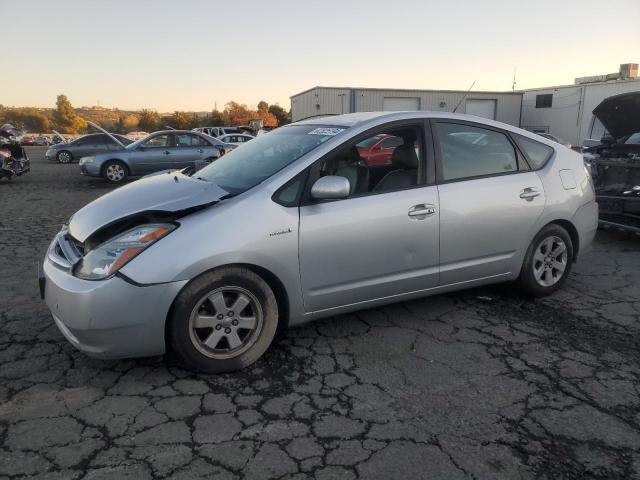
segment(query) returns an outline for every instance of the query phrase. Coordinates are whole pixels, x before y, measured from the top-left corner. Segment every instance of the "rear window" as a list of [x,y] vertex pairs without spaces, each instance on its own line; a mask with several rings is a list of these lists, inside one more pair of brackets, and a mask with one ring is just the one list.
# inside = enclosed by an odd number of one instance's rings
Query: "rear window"
[[519,147],[523,150],[533,169],[538,169],[543,167],[553,154],[554,149],[548,146],[536,141],[520,135],[514,134],[514,137]]

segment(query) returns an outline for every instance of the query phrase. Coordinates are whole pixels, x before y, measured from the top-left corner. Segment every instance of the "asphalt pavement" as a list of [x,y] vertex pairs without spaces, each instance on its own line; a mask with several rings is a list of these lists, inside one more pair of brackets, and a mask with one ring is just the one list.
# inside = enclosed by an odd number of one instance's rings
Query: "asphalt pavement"
[[80,176],[78,166],[45,163],[42,148],[29,148],[33,172],[10,182],[0,180],[0,478],[145,479],[149,478],[282,479],[595,479],[640,478],[640,237],[622,233],[599,231],[594,248],[575,268],[564,289],[551,297],[534,301],[523,298],[506,285],[443,295],[335,317],[288,331],[257,364],[236,374],[216,375],[191,374],[164,357],[115,361],[92,360],[63,340],[38,293],[35,267],[55,233],[74,211],[112,188],[101,181]]

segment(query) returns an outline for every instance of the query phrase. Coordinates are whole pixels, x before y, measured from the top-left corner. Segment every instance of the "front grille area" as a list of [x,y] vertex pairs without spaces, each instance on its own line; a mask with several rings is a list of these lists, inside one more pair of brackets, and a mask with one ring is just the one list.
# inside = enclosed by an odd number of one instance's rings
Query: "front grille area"
[[62,228],[64,229],[57,235],[50,248],[49,253],[49,259],[58,266],[65,269],[71,269],[75,264],[81,260],[84,255],[84,244],[75,239],[68,234],[66,228]]

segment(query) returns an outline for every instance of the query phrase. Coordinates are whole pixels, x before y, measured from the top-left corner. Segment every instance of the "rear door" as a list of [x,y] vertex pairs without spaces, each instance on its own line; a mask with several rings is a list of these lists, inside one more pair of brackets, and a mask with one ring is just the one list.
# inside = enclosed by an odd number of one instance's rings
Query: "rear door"
[[203,139],[197,135],[189,133],[175,133],[176,144],[172,152],[172,162],[175,168],[184,168],[188,166],[195,166],[197,162],[198,162],[204,158],[205,148]]
[[545,196],[542,184],[537,174],[531,171],[507,132],[481,124],[444,120],[432,120],[437,159],[440,207],[440,285],[459,283],[490,277],[506,277],[520,270],[519,256],[528,246],[533,234],[533,228],[544,209]]

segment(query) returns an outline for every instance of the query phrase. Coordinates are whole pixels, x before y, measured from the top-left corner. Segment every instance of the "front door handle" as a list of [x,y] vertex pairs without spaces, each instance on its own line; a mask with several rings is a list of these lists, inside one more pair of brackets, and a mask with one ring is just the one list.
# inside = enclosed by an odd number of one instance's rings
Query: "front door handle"
[[532,201],[533,199],[541,194],[539,190],[533,187],[528,187],[524,189],[523,189],[520,194],[520,198],[525,199],[528,201]]
[[423,219],[427,217],[436,213],[436,209],[434,205],[426,204],[420,204],[414,206],[409,209],[408,214],[409,217],[417,219]]
[[198,152],[198,153],[202,153],[205,151],[203,149],[199,149]]
[[166,150],[163,152],[165,155],[169,155],[170,153],[170,151]]

